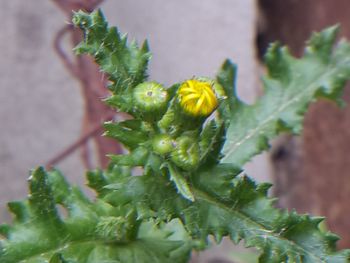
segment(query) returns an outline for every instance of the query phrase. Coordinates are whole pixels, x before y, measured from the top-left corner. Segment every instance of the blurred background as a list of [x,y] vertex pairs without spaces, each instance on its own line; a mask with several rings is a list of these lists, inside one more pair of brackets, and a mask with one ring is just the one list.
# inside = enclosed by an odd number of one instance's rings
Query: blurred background
[[[150,78],[168,86],[193,76],[214,77],[224,59],[229,58],[239,65],[238,78],[238,93],[249,104],[262,92],[259,82],[259,75],[264,70],[261,61],[269,42],[278,40],[290,47],[292,53],[298,56],[302,54],[305,41],[312,32],[337,23],[341,24],[341,36],[350,36],[348,21],[350,10],[350,2],[346,0],[217,0],[127,0],[39,0],[33,1],[14,0],[1,2],[0,15],[2,19],[0,27],[0,86],[3,91],[0,95],[0,183],[0,222],[11,220],[5,205],[9,200],[26,198],[27,190],[26,180],[30,169],[39,165],[58,167],[75,184],[85,185],[84,173],[88,169],[106,166],[105,154],[120,151],[120,145],[102,137],[101,122],[112,118],[114,114],[100,102],[107,94],[105,87],[106,81],[90,58],[83,56],[78,58],[73,55],[72,48],[81,41],[80,31],[73,28],[70,22],[71,11],[81,9],[90,11],[97,7],[102,9],[111,25],[118,25],[120,32],[129,32],[129,39],[136,39],[139,43],[148,38],[153,56],[149,67]],[[277,206],[327,217],[327,228],[341,235],[340,247],[350,247],[350,219],[348,221],[350,192],[350,108],[338,109],[335,105],[324,101],[312,105],[305,121],[305,128],[302,137],[282,136],[273,143],[271,155],[263,154],[247,165],[247,173],[260,181],[270,181],[274,183],[272,194],[280,198]],[[208,253],[195,255],[192,262],[205,263],[246,262],[233,257],[232,246],[224,242],[223,246],[215,248]],[[346,101],[350,101],[350,90],[346,89],[344,95]]]

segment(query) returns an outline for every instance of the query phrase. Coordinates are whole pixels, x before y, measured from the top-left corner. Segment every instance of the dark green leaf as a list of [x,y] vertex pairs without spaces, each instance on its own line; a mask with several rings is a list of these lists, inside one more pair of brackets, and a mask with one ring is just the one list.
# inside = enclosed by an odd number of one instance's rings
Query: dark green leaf
[[[100,199],[93,202],[86,198],[79,189],[70,186],[58,171],[47,173],[41,168],[37,168],[32,174],[29,182],[30,186],[30,196],[28,201],[18,202],[13,202],[9,205],[16,216],[16,220],[13,226],[1,225],[0,230],[5,239],[0,239],[0,263],[7,263],[21,262],[26,263],[39,263],[43,262],[62,263],[85,263],[108,262],[144,263],[153,262],[186,262],[192,245],[185,237],[181,224],[173,222],[168,225],[163,224],[158,226],[150,221],[142,223],[136,220],[134,210],[119,206],[114,207]],[[95,182],[95,186],[104,184],[102,179]],[[183,236],[175,235],[173,231],[182,231]],[[62,208],[59,213],[58,207]]]
[[[116,94],[128,94],[127,91],[134,87],[145,80],[147,76],[146,71],[148,62],[150,55],[147,42],[144,42],[140,49],[133,41],[128,46],[126,36],[121,36],[117,29],[114,27],[109,28],[101,11],[96,11],[89,14],[79,11],[73,15],[73,23],[84,31],[84,41],[75,49],[78,54],[82,54],[87,53],[93,56],[104,72],[108,73],[109,78],[113,82],[110,86],[111,91]],[[130,105],[130,101],[118,101],[118,107],[127,109]]]
[[262,184],[258,185],[248,177],[239,173],[238,169],[226,164],[220,164],[210,170],[202,172],[191,179],[192,183],[190,190],[194,197],[194,202],[189,201],[182,194],[178,194],[175,187],[168,184],[164,177],[156,176],[145,176],[125,178],[116,185],[109,185],[110,189],[115,189],[104,199],[109,202],[124,202],[132,204],[135,208],[140,219],[154,218],[166,221],[176,218],[180,219],[194,240],[201,240],[206,243],[209,235],[213,235],[219,243],[224,236],[228,236],[236,243],[243,239],[246,245],[256,247],[262,252],[260,262],[272,263],[277,262],[301,262],[305,263],[324,262],[341,262],[346,263],[350,258],[350,251],[346,250],[335,252],[335,243],[337,238],[319,229],[318,225],[322,219],[318,218],[312,218],[306,215],[299,215],[294,212],[281,211],[273,207],[274,200],[267,197],[270,184]]

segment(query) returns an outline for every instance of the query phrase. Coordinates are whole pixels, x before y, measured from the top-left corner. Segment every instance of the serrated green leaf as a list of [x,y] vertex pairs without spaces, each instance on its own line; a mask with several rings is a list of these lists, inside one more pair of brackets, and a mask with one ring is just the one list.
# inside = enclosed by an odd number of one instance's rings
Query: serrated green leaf
[[[43,262],[68,263],[124,262],[129,263],[165,262],[172,263],[175,259],[179,262],[186,262],[192,245],[183,238],[179,240],[168,230],[169,226],[165,224],[156,228],[156,224],[149,222],[142,223],[140,232],[133,210],[119,206],[114,207],[98,198],[94,203],[84,196],[80,190],[69,185],[58,171],[47,173],[41,168],[34,170],[29,181],[30,187],[30,196],[28,201],[18,202],[13,202],[9,205],[17,218],[13,226],[1,225],[1,233],[6,239],[0,239],[0,263],[7,263],[19,262],[28,263],[39,263]],[[67,211],[67,215],[58,213],[58,205]],[[100,183],[94,184],[100,186],[104,183],[100,179]],[[177,228],[180,232],[181,225],[177,224]],[[117,172],[118,168],[111,171]]]
[[104,123],[105,132],[104,135],[108,137],[117,139],[118,141],[122,143],[127,147],[131,149],[133,149],[137,147],[148,139],[147,134],[141,130],[141,122],[136,120],[127,120],[129,121],[117,122],[119,123],[108,122]]
[[268,198],[267,194],[270,184],[262,184],[258,185],[248,177],[240,173],[238,169],[226,164],[220,164],[210,170],[204,171],[191,178],[192,184],[190,190],[195,200],[191,202],[177,192],[176,187],[169,185],[165,179],[157,176],[144,176],[124,178],[118,185],[110,185],[110,189],[115,189],[104,199],[109,202],[127,202],[134,205],[140,219],[154,218],[166,221],[175,218],[179,218],[194,240],[201,240],[206,242],[209,235],[213,235],[219,243],[223,236],[229,236],[236,244],[243,238],[247,246],[254,246],[262,252],[260,262],[272,263],[277,262],[301,262],[305,263],[322,262],[348,262],[350,258],[350,250],[344,250],[336,253],[335,248],[336,238],[320,230],[318,225],[322,219],[318,218],[312,218],[306,215],[299,215],[294,212],[281,211],[273,207],[274,199]]
[[132,106],[130,94],[130,90],[138,84],[146,80],[147,76],[146,72],[148,63],[150,56],[148,45],[146,41],[143,44],[140,49],[134,41],[128,44],[126,36],[122,36],[115,27],[109,28],[101,11],[99,10],[90,14],[80,11],[74,14],[73,19],[73,23],[84,31],[84,41],[75,48],[76,54],[89,54],[94,57],[96,61],[100,66],[102,71],[108,74],[109,78],[112,82],[109,88],[116,95],[108,99],[110,104],[124,111],[130,111]]
[[109,158],[115,163],[122,166],[132,166],[130,167],[139,166],[144,166],[147,160],[148,155],[149,157],[149,152],[146,148],[142,147],[138,147],[129,154],[112,155],[108,155]]
[[[237,71],[237,69],[236,65],[231,62],[230,60],[226,60],[223,64],[219,72],[218,73],[216,78],[219,84],[223,87],[227,97],[227,98],[223,104],[222,102],[219,108],[219,112],[220,110],[224,116],[226,120],[231,118],[231,114],[234,110],[236,106],[236,105],[240,103],[240,101],[236,93],[236,87],[235,83]],[[227,101],[228,107],[227,106],[227,105],[225,105]]]
[[[265,93],[254,105],[248,105],[241,103],[236,103],[227,133],[227,140],[223,149],[224,157],[221,162],[233,163],[237,166],[242,166],[254,156],[267,149],[269,141],[281,132],[288,131],[298,134],[302,128],[303,115],[309,104],[319,97],[340,101],[340,95],[345,82],[350,76],[350,45],[344,42],[333,49],[337,28],[331,27],[313,36],[309,42],[305,56],[299,59],[293,58],[289,53],[288,49],[277,44],[272,45],[265,56],[268,73],[263,79]],[[218,75],[225,75],[225,67]]]

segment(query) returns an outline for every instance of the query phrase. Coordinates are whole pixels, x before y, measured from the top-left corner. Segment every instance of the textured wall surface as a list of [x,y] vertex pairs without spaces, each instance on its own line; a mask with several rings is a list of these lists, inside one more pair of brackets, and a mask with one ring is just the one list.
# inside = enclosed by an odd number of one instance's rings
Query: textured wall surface
[[107,0],[104,5],[105,14],[111,24],[118,25],[121,32],[129,32],[130,38],[135,38],[140,41],[147,38],[153,53],[153,57],[150,66],[151,77],[167,84],[171,84],[193,76],[213,76],[224,60],[228,57],[240,65],[238,83],[240,88],[240,92],[245,98],[252,99],[252,88],[256,83],[256,79],[250,75],[256,68],[254,59],[255,15],[255,5],[253,0],[222,0],[218,1],[206,0],[172,0],[168,1],[158,0],[143,1],[137,0],[129,0],[119,4]]
[[[12,199],[25,198],[27,191],[26,181],[29,169],[43,164],[68,145],[79,136],[82,108],[78,83],[71,78],[54,52],[52,47],[53,37],[65,21],[59,10],[49,1],[44,0],[30,1],[12,0],[14,1],[1,1],[0,16],[2,20],[0,27],[0,85],[1,89],[0,98],[0,176],[1,180],[0,189],[0,215],[4,214],[6,202]],[[83,171],[77,157],[71,157],[59,167],[71,174],[81,175]]]
[[[0,99],[0,118],[1,122],[0,137],[0,219],[8,218],[5,214],[5,205],[8,200],[24,198],[27,191],[26,180],[29,169],[44,163],[79,137],[83,101],[80,96],[79,85],[67,72],[52,47],[53,37],[66,21],[65,17],[50,1],[44,0],[29,1],[13,0],[1,2],[0,16],[2,20],[0,27],[0,84],[1,88]],[[254,0],[222,0],[218,1],[206,0],[152,0],[144,1],[138,0],[118,1],[106,0],[102,7],[111,24],[117,24],[122,32],[130,32],[129,37],[141,41],[148,37],[153,56],[150,66],[150,77],[167,85],[195,76],[214,76],[224,59],[228,57],[240,65],[238,82],[240,95],[251,102],[255,94],[257,83],[254,45],[256,12]],[[77,153],[58,165],[61,170],[68,175],[71,181],[83,183],[83,170]],[[249,170],[267,170],[264,162],[259,161],[257,165],[250,166]],[[262,176],[266,178],[266,172],[262,172]]]

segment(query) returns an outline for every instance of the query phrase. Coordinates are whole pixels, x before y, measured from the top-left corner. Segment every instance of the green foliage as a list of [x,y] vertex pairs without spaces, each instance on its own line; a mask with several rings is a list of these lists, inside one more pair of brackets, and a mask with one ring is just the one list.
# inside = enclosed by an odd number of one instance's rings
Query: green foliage
[[[106,100],[108,104],[130,114],[134,119],[118,122],[105,123],[105,135],[119,140],[130,152],[122,155],[110,155],[111,163],[108,169],[87,172],[88,186],[96,191],[95,201],[90,200],[78,189],[69,185],[58,171],[46,172],[41,168],[34,171],[29,182],[31,195],[26,201],[9,203],[9,208],[15,214],[14,225],[1,225],[0,232],[4,237],[0,242],[0,262],[150,262],[188,262],[191,249],[204,249],[212,235],[218,243],[226,235],[235,243],[244,240],[246,246],[257,248],[261,254],[258,262],[327,262],[334,263],[349,262],[350,254],[349,250],[335,251],[337,236],[320,230],[319,224],[323,219],[276,209],[273,205],[274,200],[268,197],[269,184],[257,184],[242,171],[242,166],[254,156],[267,148],[270,140],[285,130],[296,134],[301,131],[303,116],[309,103],[321,97],[340,102],[340,95],[345,82],[350,76],[350,45],[344,42],[333,49],[337,28],[330,28],[314,35],[309,42],[304,57],[300,59],[293,58],[285,47],[273,44],[266,55],[267,75],[263,78],[265,93],[254,105],[247,105],[236,96],[234,86],[236,68],[229,60],[224,63],[215,80],[199,79],[203,85],[211,85],[213,94],[209,95],[194,86],[196,82],[188,82],[184,93],[179,95],[180,82],[166,89],[156,82],[146,82],[146,68],[150,55],[146,43],[140,48],[133,42],[129,45],[125,36],[121,37],[116,28],[109,28],[101,12],[97,11],[90,14],[79,12],[74,15],[73,22],[83,30],[86,39],[76,48],[78,54],[87,53],[93,56],[104,72],[109,75],[111,96]],[[191,107],[205,106],[205,99],[214,106],[213,95],[217,98],[219,105],[210,117],[185,113],[179,100],[191,100]],[[132,176],[135,167],[142,167],[140,176]],[[59,207],[68,213],[60,212]]]
[[[155,224],[152,220],[142,222],[136,218],[136,214],[130,209],[120,207],[116,208],[100,199],[92,202],[77,188],[69,186],[63,176],[57,171],[46,173],[41,167],[33,171],[29,181],[30,191],[30,196],[27,201],[10,203],[9,208],[15,214],[14,225],[10,226],[5,225],[1,226],[1,234],[7,238],[1,241],[0,254],[0,262],[4,263],[23,262],[33,263],[50,262],[128,262],[174,262],[174,258],[180,262],[186,262],[190,247],[187,243],[185,234],[181,237],[181,228],[173,222],[165,226]],[[58,207],[63,208],[68,215],[64,216],[59,214]],[[174,230],[178,233],[174,236]],[[181,239],[177,240],[180,235]]]
[[286,47],[282,47],[278,44],[272,44],[265,57],[268,73],[263,78],[264,88],[264,95],[254,105],[247,105],[235,98],[235,108],[231,116],[231,124],[227,132],[227,140],[223,150],[224,157],[221,162],[228,162],[240,166],[247,162],[255,155],[268,148],[268,141],[273,138],[279,133],[287,131],[297,133],[301,132],[303,116],[310,102],[320,97],[335,100],[340,103],[340,94],[344,85],[350,74],[349,43],[342,42],[334,51],[332,49],[337,30],[334,26],[314,35],[309,41],[304,57],[300,59],[293,58]]
[[101,12],[102,11],[98,11],[91,16],[83,12],[78,12],[73,18],[73,23],[77,26],[81,27],[84,31],[85,41],[75,48],[76,54],[82,54],[86,53],[92,55],[100,65],[102,71],[107,73],[109,78],[114,83],[109,88],[114,92],[123,96],[112,96],[106,101],[111,105],[118,107],[121,110],[128,112],[132,104],[132,89],[138,84],[144,81],[147,76],[146,72],[148,62],[150,55],[147,42],[144,42],[140,50],[137,46],[136,41],[127,46],[127,36],[121,36],[115,27],[108,28],[107,24]]

